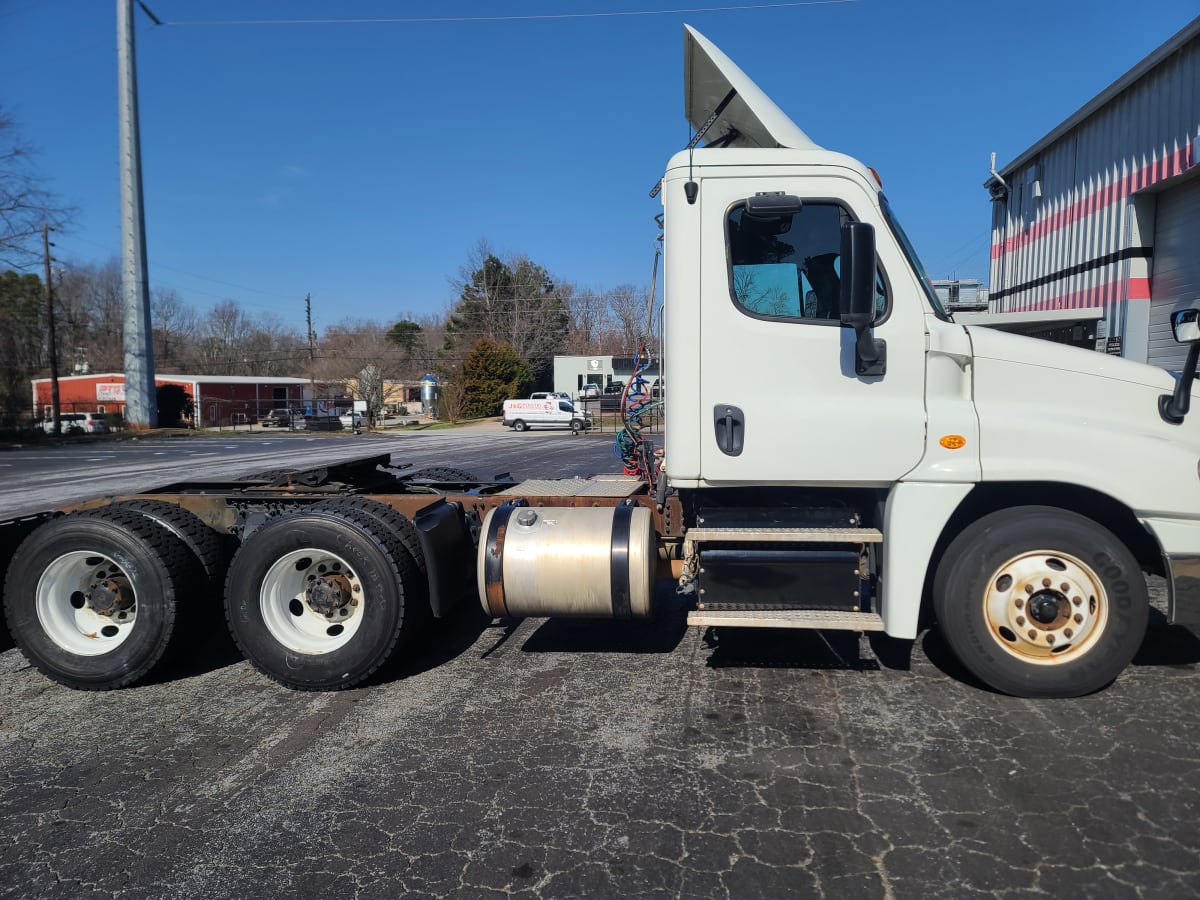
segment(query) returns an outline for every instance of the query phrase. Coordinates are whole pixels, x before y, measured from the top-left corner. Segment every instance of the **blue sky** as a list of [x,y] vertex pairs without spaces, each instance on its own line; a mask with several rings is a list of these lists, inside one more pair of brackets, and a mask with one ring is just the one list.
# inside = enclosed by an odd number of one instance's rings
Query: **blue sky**
[[[987,278],[990,208],[983,184],[991,150],[1007,163],[1189,22],[1196,0],[1157,0],[1133,6],[1107,0],[863,0],[701,12],[702,7],[753,5],[741,0],[597,0],[586,2],[442,0],[145,0],[166,26],[156,26],[138,9],[138,70],[150,278],[202,310],[227,297],[303,326],[304,295],[311,292],[317,329],[350,317],[385,320],[443,311],[454,299],[448,283],[481,237],[501,252],[524,253],[562,278],[593,289],[649,282],[659,203],[648,196],[666,161],[691,136],[682,109],[682,24],[691,23],[732,57],[818,144],[850,154],[875,167],[932,277]],[[81,210],[73,230],[55,237],[60,260],[101,262],[119,253],[115,0],[0,0],[0,101],[38,152],[37,165],[53,190]],[[452,18],[456,21],[225,25],[183,23],[326,18],[345,19]],[[588,18],[537,18],[565,13],[606,13]],[[502,21],[468,21],[481,16],[528,17]],[[691,12],[616,15],[686,8]]]

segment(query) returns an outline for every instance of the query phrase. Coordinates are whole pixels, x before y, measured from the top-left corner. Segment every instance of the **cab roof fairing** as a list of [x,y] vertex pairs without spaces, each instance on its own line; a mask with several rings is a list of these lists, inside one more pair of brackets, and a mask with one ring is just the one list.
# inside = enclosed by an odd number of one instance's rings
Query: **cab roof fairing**
[[723,52],[691,26],[685,24],[684,67],[685,116],[696,133],[708,126],[702,138],[710,145],[720,141],[723,147],[790,148],[800,150],[821,149]]

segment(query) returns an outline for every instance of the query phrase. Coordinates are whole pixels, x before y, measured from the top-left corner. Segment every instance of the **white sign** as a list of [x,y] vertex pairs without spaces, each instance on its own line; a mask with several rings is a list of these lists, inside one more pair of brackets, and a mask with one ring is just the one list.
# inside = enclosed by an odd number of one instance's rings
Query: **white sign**
[[1096,321],[1095,330],[1095,337],[1097,340],[1107,338],[1108,336],[1108,323],[1106,319],[1101,319]]
[[98,383],[96,386],[96,400],[102,402],[123,402],[126,400],[125,391],[125,385],[122,383]]

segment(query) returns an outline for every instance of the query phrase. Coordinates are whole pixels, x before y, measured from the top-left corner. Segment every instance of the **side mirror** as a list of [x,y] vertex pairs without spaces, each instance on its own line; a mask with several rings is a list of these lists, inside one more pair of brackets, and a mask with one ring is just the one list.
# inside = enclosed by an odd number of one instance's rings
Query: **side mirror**
[[1171,316],[1171,325],[1175,340],[1180,343],[1193,343],[1200,340],[1200,309],[1192,307],[1176,311]]
[[875,315],[875,289],[877,268],[874,227],[867,223],[849,222],[842,225],[840,256],[840,320],[843,325],[853,328],[856,334],[856,373],[861,376],[883,376],[886,370],[886,342],[871,337],[871,328]]
[[1195,378],[1197,365],[1200,360],[1200,308],[1190,307],[1173,312],[1170,319],[1175,341],[1190,344],[1184,367],[1176,384],[1174,392],[1170,395],[1160,395],[1158,404],[1160,415],[1169,424],[1181,424],[1189,411],[1192,388]]

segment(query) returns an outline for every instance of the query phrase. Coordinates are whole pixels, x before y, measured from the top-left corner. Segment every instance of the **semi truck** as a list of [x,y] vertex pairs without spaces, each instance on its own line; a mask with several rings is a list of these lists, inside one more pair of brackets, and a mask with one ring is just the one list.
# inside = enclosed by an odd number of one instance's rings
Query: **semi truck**
[[1138,650],[1148,622],[1147,572],[1165,579],[1169,619],[1188,622],[1200,603],[1200,435],[1187,416],[1200,342],[1196,308],[1174,313],[1175,339],[1191,344],[1182,377],[1124,359],[954,322],[939,301],[874,171],[853,158],[819,147],[708,39],[685,26],[685,112],[696,138],[669,160],[657,194],[662,204],[665,308],[661,370],[671,380],[662,452],[634,444],[627,475],[564,480],[485,481],[451,467],[410,473],[385,456],[237,481],[171,484],[149,492],[96,498],[8,525],[4,609],[16,646],[42,674],[76,689],[120,689],[148,676],[190,630],[194,617],[222,609],[239,650],[263,674],[297,690],[332,690],[362,684],[388,662],[417,651],[427,627],[474,593],[488,616],[648,619],[672,581],[693,626],[720,629],[839,629],[910,642],[931,622],[966,668],[989,688],[1023,697],[1073,697],[1102,689],[1116,679]]

